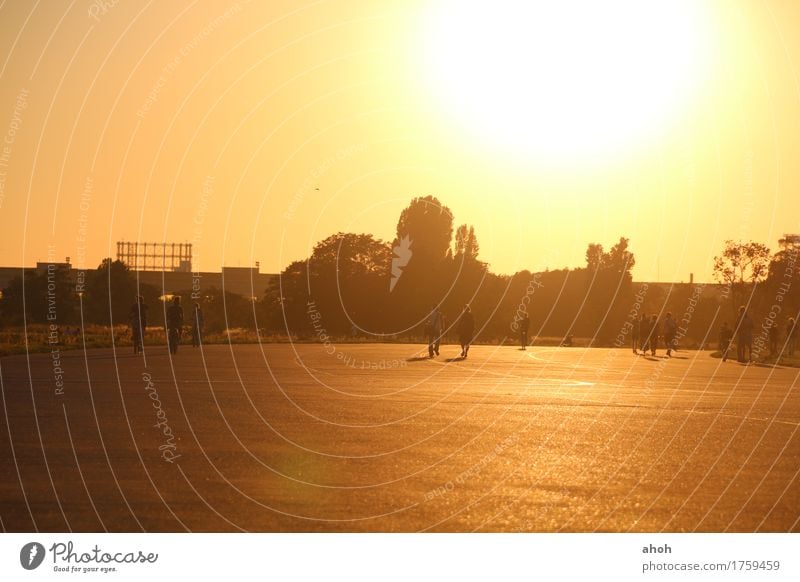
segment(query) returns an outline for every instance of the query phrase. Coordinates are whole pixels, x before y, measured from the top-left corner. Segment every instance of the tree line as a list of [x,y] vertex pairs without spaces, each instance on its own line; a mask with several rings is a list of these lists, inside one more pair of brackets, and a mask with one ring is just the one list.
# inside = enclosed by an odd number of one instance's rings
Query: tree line
[[[364,233],[337,233],[317,243],[307,259],[290,263],[256,301],[214,288],[204,292],[201,300],[208,332],[240,327],[312,339],[322,331],[332,337],[354,336],[376,340],[420,338],[426,317],[435,305],[443,311],[448,325],[454,325],[464,305],[469,304],[476,319],[476,341],[512,341],[525,314],[530,320],[530,336],[591,338],[594,345],[614,345],[627,333],[629,321],[643,313],[663,315],[670,310],[679,321],[686,312],[691,314],[683,337],[689,345],[711,344],[722,321],[732,322],[739,305],[747,305],[756,322],[796,317],[800,306],[800,273],[795,262],[799,243],[794,237],[779,241],[781,248],[775,255],[762,243],[728,241],[714,263],[714,276],[721,286],[710,293],[693,284],[650,285],[634,283],[630,274],[636,259],[625,236],[608,249],[597,243],[588,243],[584,267],[533,272],[524,270],[511,275],[494,274],[480,258],[480,245],[473,225],[456,225],[452,211],[433,196],[415,197],[399,216],[394,241],[386,242]],[[3,324],[48,323],[48,311],[55,296],[58,325],[125,324],[135,295],[142,294],[150,308],[149,325],[164,325],[164,291],[148,285],[138,285],[134,274],[121,262],[108,259],[88,274],[83,295],[77,295],[66,271],[40,272],[29,270],[8,285],[0,302],[0,320]],[[170,293],[183,296],[188,306],[192,291],[176,289]]]

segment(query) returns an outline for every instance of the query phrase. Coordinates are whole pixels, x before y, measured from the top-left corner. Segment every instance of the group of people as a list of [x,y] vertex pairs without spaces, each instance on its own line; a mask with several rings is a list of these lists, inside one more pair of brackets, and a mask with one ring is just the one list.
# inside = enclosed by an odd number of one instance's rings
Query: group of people
[[[429,359],[439,355],[439,351],[442,338],[447,328],[445,318],[438,306],[434,306],[425,322],[425,333],[428,344],[428,349]],[[465,304],[456,324],[456,330],[459,337],[459,341],[461,348],[460,358],[466,359],[474,336],[474,317],[469,306]]]
[[[169,352],[176,355],[184,329],[184,314],[180,296],[174,296],[166,312],[166,332]],[[143,296],[139,295],[129,311],[129,323],[131,331],[134,354],[142,353],[144,345],[144,333],[147,327],[147,321],[148,307],[144,302]],[[199,304],[195,303],[193,308],[191,332],[193,347],[201,346],[204,323],[204,318],[202,310]]]
[[[632,351],[637,354],[656,356],[659,338],[663,338],[667,358],[677,349],[677,324],[671,313],[667,312],[662,324],[656,314],[648,315],[643,313],[634,323],[631,331]],[[731,328],[726,321],[722,324],[719,334],[719,346],[723,361],[727,360],[735,336],[738,362],[750,362],[752,358],[754,323],[743,305],[739,310],[735,326]],[[176,354],[184,331],[184,314],[180,296],[174,296],[166,312],[166,332],[170,354]],[[438,306],[434,306],[425,322],[425,334],[427,339],[429,359],[439,355],[442,338],[448,329],[446,319]],[[129,318],[134,354],[142,353],[144,345],[144,333],[147,327],[148,307],[140,294],[130,309]],[[466,359],[474,337],[475,324],[474,317],[469,305],[464,305],[455,326],[461,348],[460,358]],[[197,347],[201,346],[204,324],[204,315],[199,304],[195,302],[191,320],[192,346]],[[795,318],[789,317],[785,326],[785,342],[782,353],[791,356],[797,348],[798,329]],[[777,322],[772,322],[769,331],[769,347],[771,355],[776,356],[780,353],[780,328]],[[521,347],[524,351],[528,344],[529,317],[526,313],[518,323]]]
[[[667,357],[671,357],[674,351],[678,351],[677,344],[677,338],[678,326],[671,312],[667,312],[662,325],[655,314],[651,315],[642,314],[634,323],[631,335],[632,339],[632,348],[634,353],[645,355],[649,352],[652,356],[656,355],[659,337],[663,337]],[[439,308],[434,306],[425,323],[425,332],[428,342],[428,353],[430,358],[438,356],[441,340],[447,327],[445,318]],[[474,317],[470,309],[469,305],[465,305],[456,325],[461,351],[460,358],[466,359],[474,336]],[[524,313],[516,323],[518,330],[521,349],[525,351],[529,343],[529,334],[530,320],[528,314]],[[560,345],[567,346],[572,346],[572,336],[570,332],[564,339]]]
[[[753,337],[754,323],[745,307],[741,306],[739,310],[734,328],[730,327],[727,322],[722,324],[719,334],[719,349],[722,354],[722,360],[727,361],[734,337],[736,341],[736,351],[737,361],[744,363],[751,362],[753,357]],[[798,331],[795,318],[788,317],[785,327],[785,343],[782,351],[784,355],[792,356],[797,346],[797,339]],[[768,331],[769,352],[771,356],[777,356],[781,353],[780,346],[780,327],[777,321],[772,321]]]
[[649,315],[642,313],[638,319],[634,319],[631,334],[631,345],[633,353],[638,354],[656,356],[659,338],[663,338],[667,357],[671,357],[674,351],[678,351],[677,324],[671,312],[667,312],[662,325],[656,314]]

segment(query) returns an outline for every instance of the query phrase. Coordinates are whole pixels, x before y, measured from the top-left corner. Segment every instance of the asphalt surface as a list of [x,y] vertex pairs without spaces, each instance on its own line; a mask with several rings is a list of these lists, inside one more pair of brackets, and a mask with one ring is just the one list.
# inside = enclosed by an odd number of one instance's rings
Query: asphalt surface
[[173,359],[163,347],[147,348],[145,359],[128,351],[96,350],[0,358],[3,414],[0,418],[0,527],[6,531],[710,531],[800,531],[800,369],[722,363],[705,352],[680,352],[672,359],[634,356],[629,350],[474,346],[467,360],[454,359],[459,348],[446,345],[436,360],[421,358],[421,345],[302,345],[182,346]]

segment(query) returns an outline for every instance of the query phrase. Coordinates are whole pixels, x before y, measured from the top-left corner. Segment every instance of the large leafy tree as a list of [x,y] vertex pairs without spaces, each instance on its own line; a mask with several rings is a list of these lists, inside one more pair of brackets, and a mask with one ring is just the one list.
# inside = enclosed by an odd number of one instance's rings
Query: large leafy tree
[[635,258],[632,252],[628,251],[629,243],[629,239],[622,237],[607,253],[601,244],[590,243],[587,248],[586,255],[587,270],[592,271],[605,270],[611,272],[630,277],[630,272],[635,265]]
[[463,224],[456,229],[455,240],[455,250],[454,255],[457,261],[461,260],[466,261],[473,261],[477,260],[480,248],[477,238],[474,231],[474,227]]
[[[478,296],[485,293],[486,287],[489,282],[487,264],[478,260],[480,247],[473,227],[462,223],[456,230],[454,244],[454,251],[452,260],[446,260],[446,268],[442,268],[437,274],[447,286],[444,292],[446,297],[444,305],[448,310],[456,314],[460,313],[464,304],[470,303],[474,308]],[[473,311],[477,317],[480,313]]]
[[414,262],[432,264],[443,259],[448,255],[453,233],[453,218],[450,209],[442,204],[437,198],[430,196],[414,198],[406,209],[402,210],[397,226],[397,241],[407,238],[412,241],[414,250]]
[[287,327],[290,332],[306,331],[314,326],[308,312],[313,311],[318,313],[326,333],[350,333],[353,324],[377,333],[383,328],[384,304],[388,291],[392,252],[388,244],[367,234],[337,233],[318,243],[307,261],[292,263],[270,287],[265,298],[268,320],[273,327]]
[[607,253],[601,244],[593,243],[588,245],[586,253],[586,279],[587,287],[583,309],[589,333],[602,342],[607,342],[619,326],[620,313],[625,310],[631,291],[632,276],[631,271],[635,263],[635,257],[629,249],[629,239],[622,237]]
[[401,330],[420,325],[433,305],[440,304],[447,296],[451,283],[453,219],[450,209],[433,196],[417,197],[401,213],[397,226],[397,238],[392,247],[410,249],[411,253],[405,253],[405,263],[400,277],[395,279],[396,284],[390,298],[391,311],[394,317],[394,329]]
[[770,297],[781,297],[782,313],[786,317],[796,317],[800,312],[800,237],[796,235],[787,235],[787,237],[779,240],[782,249],[775,253],[770,262],[765,283],[765,293]]
[[630,281],[631,279],[631,271],[635,264],[635,258],[633,253],[628,250],[629,244],[629,239],[621,237],[618,242],[611,248],[609,252],[604,255],[604,267],[621,276]]
[[12,325],[21,325],[25,322],[32,323],[38,323],[42,321],[45,315],[41,308],[43,296],[42,278],[33,270],[25,270],[22,275],[13,278],[3,292],[1,307],[4,323]]
[[585,254],[587,267],[590,271],[597,271],[603,265],[604,251],[602,244],[590,243]]
[[135,278],[126,265],[122,261],[106,258],[95,271],[87,274],[86,285],[86,296],[83,301],[84,308],[88,321],[104,325],[127,325],[129,321],[129,310],[139,292]]
[[14,325],[20,325],[24,322],[60,325],[68,325],[77,322],[76,297],[74,286],[70,279],[68,270],[61,268],[38,271],[26,268],[23,275],[15,277],[3,291],[2,310],[3,322]]
[[764,281],[769,272],[770,258],[770,250],[766,245],[752,241],[744,243],[727,240],[721,255],[715,257],[713,271],[715,279],[730,288],[731,305],[735,311],[740,304],[747,303],[746,299],[758,283]]

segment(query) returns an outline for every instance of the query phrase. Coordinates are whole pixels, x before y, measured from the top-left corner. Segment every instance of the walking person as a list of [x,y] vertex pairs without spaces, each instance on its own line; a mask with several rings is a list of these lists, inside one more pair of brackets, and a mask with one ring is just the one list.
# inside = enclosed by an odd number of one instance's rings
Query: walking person
[[634,318],[632,323],[631,338],[632,353],[638,354],[638,348],[640,344],[641,326],[641,318]]
[[134,354],[138,354],[143,352],[143,338],[147,323],[147,314],[148,306],[144,303],[144,299],[142,295],[138,295],[135,302],[131,307],[129,313],[129,322],[131,330]]
[[171,354],[176,354],[177,352],[184,321],[184,315],[180,296],[174,296],[171,304],[166,313],[167,335],[169,350]]
[[526,350],[528,343],[528,335],[530,322],[528,314],[526,312],[523,317],[519,324],[519,329],[521,349]]
[[435,353],[438,357],[441,339],[443,322],[443,317],[441,312],[437,306],[434,306],[426,322],[426,332],[427,336],[429,357],[433,358]]
[[660,332],[658,318],[656,314],[651,315],[651,321],[649,339],[649,345],[652,357],[655,357],[658,344],[659,330]]
[[667,351],[666,353],[667,357],[671,357],[673,350],[677,350],[675,343],[675,338],[677,331],[677,325],[672,316],[671,312],[667,312],[664,323],[664,338]]
[[458,322],[458,330],[459,340],[461,347],[461,353],[460,357],[467,359],[469,348],[473,340],[474,330],[474,317],[468,304],[464,306],[464,308]]
[[200,347],[202,340],[203,329],[204,323],[204,316],[199,303],[195,303],[194,306],[192,320],[192,343],[193,347]]
[[768,331],[769,347],[771,357],[777,357],[779,350],[779,344],[780,332],[777,321],[772,320]]
[[642,355],[646,355],[649,348],[650,324],[650,318],[644,313],[642,313],[639,323],[640,335],[640,340],[639,345]]
[[737,346],[737,360],[742,363],[748,363],[752,358],[752,343],[753,323],[745,307],[741,306],[739,309],[739,314],[737,318],[736,332]]
[[731,342],[733,335],[732,331],[729,326],[727,322],[724,322],[721,327],[719,333],[719,349],[722,355],[722,361],[724,362],[727,360]]
[[646,355],[650,349],[651,321],[651,317],[643,313],[640,326],[641,339],[640,341],[641,347],[641,351],[642,355]]

